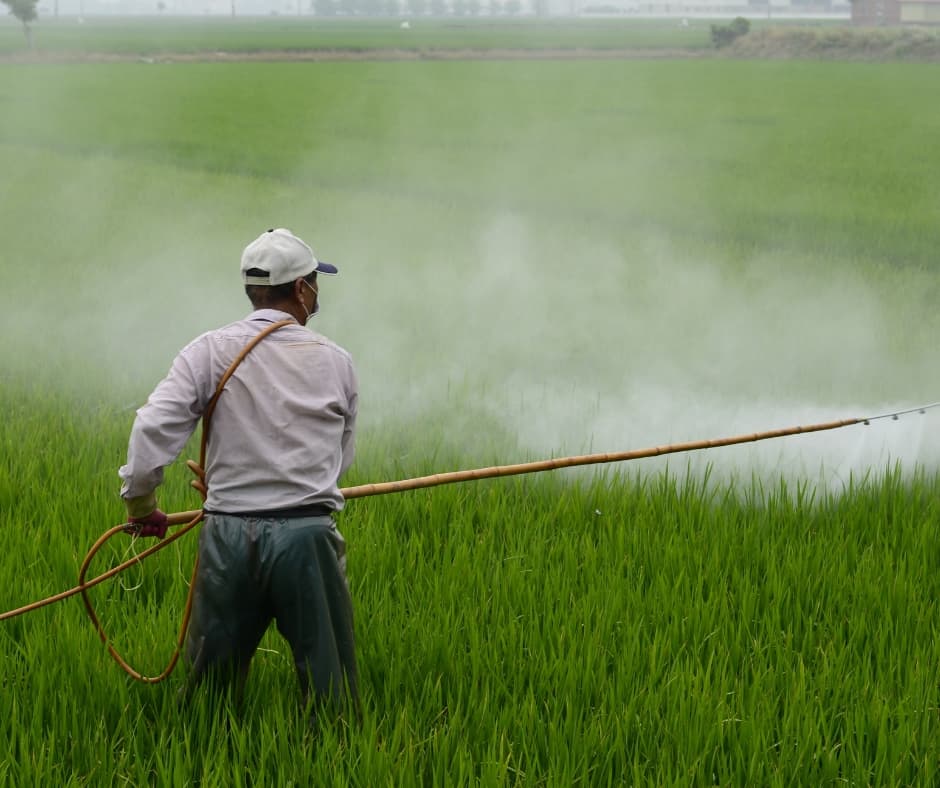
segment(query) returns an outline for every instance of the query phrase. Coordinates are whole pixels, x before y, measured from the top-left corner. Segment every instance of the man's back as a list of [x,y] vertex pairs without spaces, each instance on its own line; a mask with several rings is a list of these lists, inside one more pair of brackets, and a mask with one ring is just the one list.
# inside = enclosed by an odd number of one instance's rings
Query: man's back
[[[266,511],[319,504],[336,511],[344,506],[337,482],[353,460],[358,385],[350,355],[332,341],[299,325],[287,325],[264,338],[242,361],[233,376],[229,379],[213,413],[208,439],[206,469],[209,491],[205,506],[207,511],[232,513]],[[253,337],[270,324],[288,316],[276,309],[259,309],[245,319],[199,336],[179,353],[170,372],[139,411],[123,476],[132,486],[136,478],[148,478],[167,462],[165,446],[173,450],[187,439],[228,367]],[[152,425],[162,424],[163,439],[158,443],[148,440]],[[176,426],[177,439],[166,442],[167,422]]]
[[[230,512],[271,510],[322,503],[337,511],[344,505],[337,482],[353,460],[353,433],[357,404],[357,384],[350,356],[333,342],[296,324],[276,330],[252,350],[226,385],[213,414],[207,449],[208,510]],[[271,320],[283,319],[283,315],[272,310],[261,310],[246,319],[205,336],[213,377],[217,381],[249,340]]]

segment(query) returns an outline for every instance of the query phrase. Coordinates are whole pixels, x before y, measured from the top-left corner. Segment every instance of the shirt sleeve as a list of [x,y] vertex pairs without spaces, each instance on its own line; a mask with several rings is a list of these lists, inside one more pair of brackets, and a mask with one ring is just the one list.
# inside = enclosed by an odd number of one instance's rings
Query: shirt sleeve
[[348,404],[341,444],[342,457],[340,473],[340,479],[352,464],[355,452],[355,428],[358,411],[358,380],[353,364],[349,363],[349,376],[347,386],[347,400]]
[[205,405],[205,401],[187,355],[195,350],[191,345],[176,357],[167,376],[157,385],[145,405],[138,410],[130,435],[127,462],[118,472],[122,480],[121,497],[125,499],[141,497],[151,493],[163,482],[164,468],[177,458],[194,431]]

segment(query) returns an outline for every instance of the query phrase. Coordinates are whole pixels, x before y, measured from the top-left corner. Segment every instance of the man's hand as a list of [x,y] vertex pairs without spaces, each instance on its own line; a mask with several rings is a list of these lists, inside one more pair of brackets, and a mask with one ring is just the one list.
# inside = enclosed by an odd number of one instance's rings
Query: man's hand
[[155,494],[151,492],[145,495],[125,499],[128,516],[128,522],[124,528],[125,532],[140,537],[156,537],[164,539],[168,525],[166,514],[158,508]]
[[125,532],[138,537],[156,537],[162,539],[164,538],[168,527],[168,522],[167,515],[159,509],[154,509],[152,512],[144,517],[131,517],[125,527]]

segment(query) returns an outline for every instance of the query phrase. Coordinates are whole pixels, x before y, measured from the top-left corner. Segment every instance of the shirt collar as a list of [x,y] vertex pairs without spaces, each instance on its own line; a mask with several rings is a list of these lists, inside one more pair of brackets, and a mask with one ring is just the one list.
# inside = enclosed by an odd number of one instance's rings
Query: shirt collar
[[263,308],[253,311],[247,318],[247,320],[255,320],[272,323],[288,319],[296,321],[294,317],[288,313],[280,310],[268,308]]

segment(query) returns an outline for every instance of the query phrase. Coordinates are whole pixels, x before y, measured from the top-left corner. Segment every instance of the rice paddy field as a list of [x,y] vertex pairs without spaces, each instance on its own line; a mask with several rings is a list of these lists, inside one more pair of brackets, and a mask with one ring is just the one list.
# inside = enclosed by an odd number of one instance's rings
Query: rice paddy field
[[[290,226],[342,273],[322,286],[317,328],[351,351],[361,375],[361,424],[349,485],[592,451],[612,451],[895,411],[940,399],[937,302],[940,297],[940,113],[938,64],[780,62],[678,58],[645,59],[256,62],[0,63],[0,412],[0,613],[72,586],[91,542],[123,517],[118,476],[134,414],[183,344],[199,333],[248,313],[236,266],[243,246],[269,226]],[[309,727],[299,707],[290,656],[272,628],[256,655],[243,709],[202,694],[186,709],[176,702],[186,667],[155,687],[132,682],[112,661],[74,598],[0,624],[0,785],[767,785],[935,785],[940,777],[940,572],[940,420],[934,410],[827,433],[634,463],[449,486],[350,501],[338,520],[348,543],[364,709],[362,725]],[[196,546],[189,536],[91,593],[115,647],[145,674],[158,674],[172,653]],[[179,34],[124,21],[137,52],[187,52],[199,33]],[[198,507],[182,461],[169,469],[159,502],[169,512]],[[112,540],[95,561],[96,572],[144,549],[139,542]],[[496,27],[478,46],[499,48],[521,29]],[[10,52],[20,31],[5,22],[0,47]],[[59,52],[86,46],[63,30]],[[89,21],[81,36],[112,35]]]
[[[36,27],[36,46],[42,51],[73,55],[83,53],[132,55],[242,53],[324,50],[336,52],[459,50],[489,51],[494,49],[557,50],[587,49],[599,52],[627,48],[649,49],[663,47],[701,49],[709,45],[708,24],[681,28],[678,20],[561,20],[524,18],[514,19],[460,19],[426,18],[409,20],[409,29],[401,29],[401,19],[356,19],[323,17],[289,18],[278,17],[210,18],[151,18],[144,24],[132,18],[99,17],[79,26],[75,17],[43,19]],[[22,31],[11,21],[0,27],[0,53],[12,53],[24,49]]]

